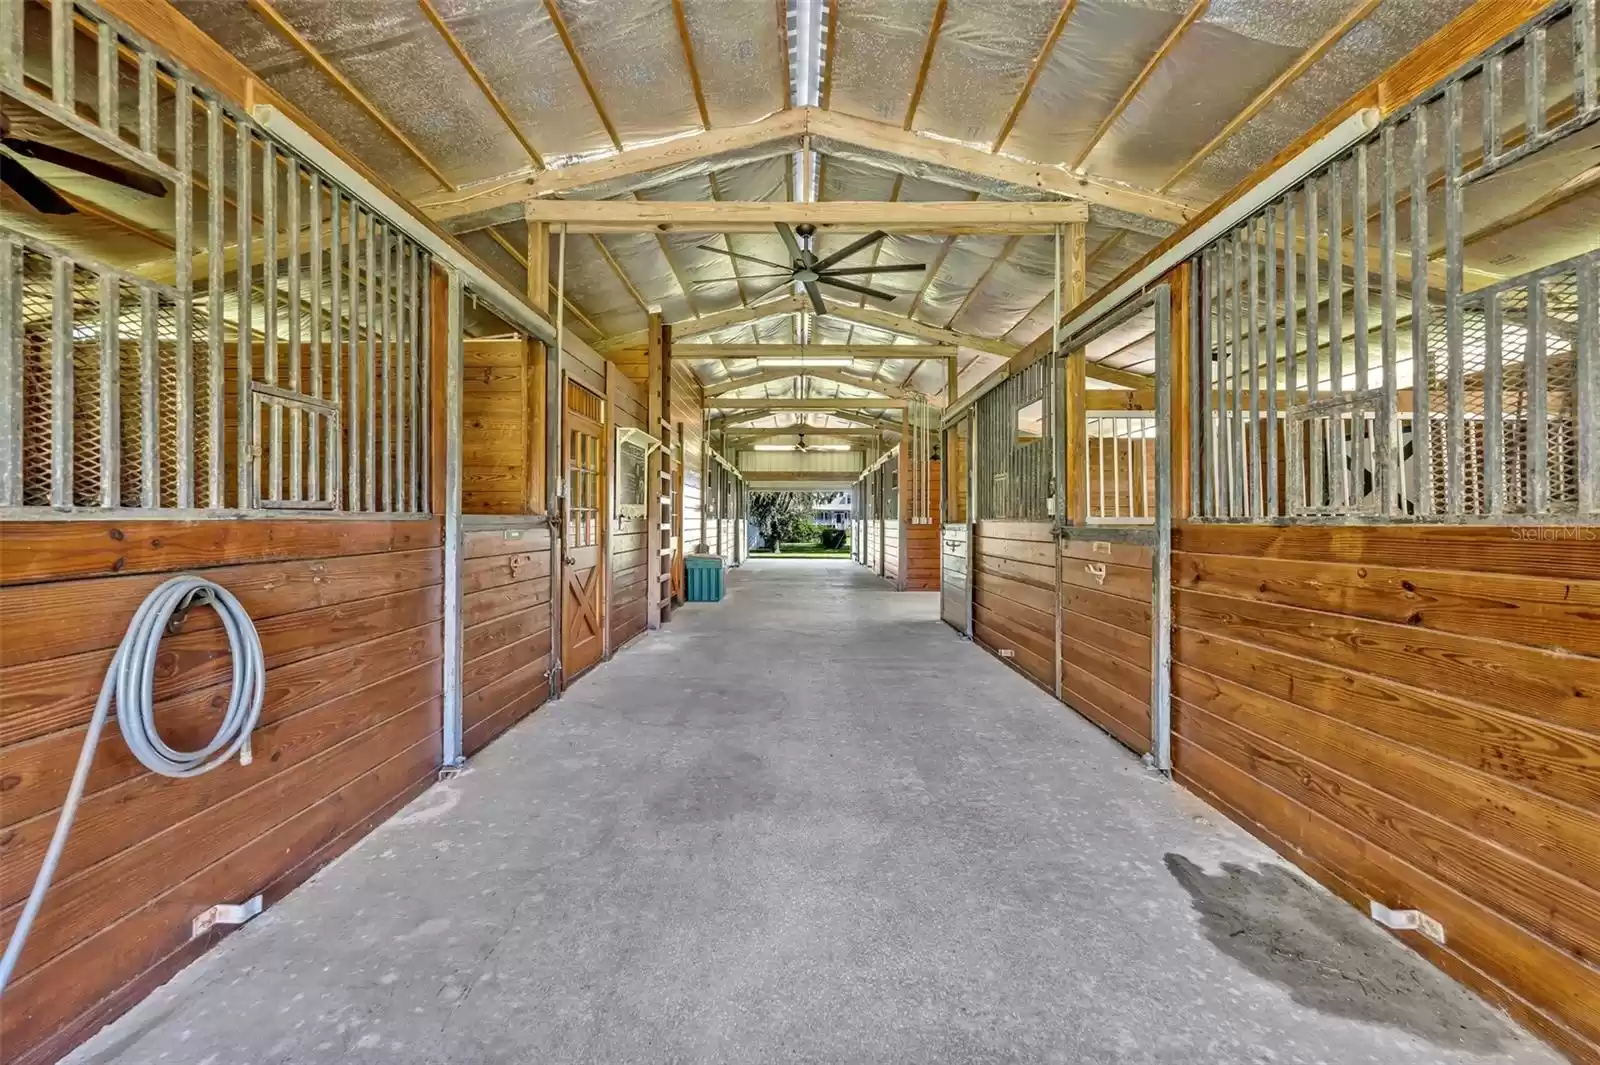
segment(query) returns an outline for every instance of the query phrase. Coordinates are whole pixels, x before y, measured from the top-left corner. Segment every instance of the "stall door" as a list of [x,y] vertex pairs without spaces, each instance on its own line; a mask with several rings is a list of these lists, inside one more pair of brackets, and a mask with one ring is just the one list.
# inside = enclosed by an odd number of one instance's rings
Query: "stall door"
[[570,381],[566,385],[567,402],[564,429],[566,484],[565,554],[563,571],[562,670],[568,684],[601,660],[604,652],[604,572],[602,564],[605,551],[605,458],[601,397]]
[[941,533],[941,617],[962,634],[970,635],[971,599],[972,590],[970,577],[972,532],[969,508],[969,435],[972,418],[970,414],[945,430],[942,469],[943,519]]

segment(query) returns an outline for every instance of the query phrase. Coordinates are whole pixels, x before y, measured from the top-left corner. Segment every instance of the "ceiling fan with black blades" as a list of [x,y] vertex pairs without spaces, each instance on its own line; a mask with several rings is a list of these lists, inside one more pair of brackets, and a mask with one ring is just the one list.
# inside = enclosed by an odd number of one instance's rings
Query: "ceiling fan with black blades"
[[[876,266],[844,267],[839,265],[852,256],[876,244],[888,235],[885,231],[874,231],[821,259],[811,248],[817,228],[808,222],[792,227],[780,222],[776,227],[786,246],[791,262],[788,266],[711,245],[699,245],[700,249],[768,267],[782,273],[745,274],[737,280],[748,280],[782,278],[774,286],[754,299],[758,300],[796,281],[803,285],[817,316],[828,313],[819,286],[825,285],[891,302],[898,294],[877,289],[845,279],[854,276],[869,277],[873,274],[923,272],[927,264],[903,264]],[[712,281],[698,281],[694,284],[727,284],[728,278]]]
[[77,213],[77,208],[54,188],[24,165],[18,157],[24,157],[67,169],[155,197],[165,197],[167,190],[165,184],[158,179],[110,164],[70,150],[11,135],[10,121],[4,113],[0,114],[0,181],[36,211],[46,214],[61,215]]

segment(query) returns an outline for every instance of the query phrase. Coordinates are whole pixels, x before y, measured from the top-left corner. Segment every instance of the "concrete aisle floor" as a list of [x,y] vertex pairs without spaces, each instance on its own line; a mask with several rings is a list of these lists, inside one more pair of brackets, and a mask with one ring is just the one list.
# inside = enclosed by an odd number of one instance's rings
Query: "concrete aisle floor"
[[936,595],[896,593],[848,562],[765,561],[732,574],[727,602],[683,609],[665,631],[635,644],[482,753],[465,776],[435,788],[262,918],[249,925],[72,1056],[73,1063],[516,1063],[1073,1063],[1556,1063],[1558,1059],[1185,792],[1153,776],[1101,733],[936,620]]

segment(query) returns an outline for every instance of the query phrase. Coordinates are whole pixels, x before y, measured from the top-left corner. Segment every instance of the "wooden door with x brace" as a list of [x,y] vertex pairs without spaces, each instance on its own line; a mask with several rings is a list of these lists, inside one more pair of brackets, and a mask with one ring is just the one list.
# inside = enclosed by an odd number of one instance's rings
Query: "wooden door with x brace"
[[563,443],[565,471],[562,643],[562,670],[565,686],[599,662],[605,651],[604,601],[606,538],[606,458],[602,398],[578,384],[566,380]]

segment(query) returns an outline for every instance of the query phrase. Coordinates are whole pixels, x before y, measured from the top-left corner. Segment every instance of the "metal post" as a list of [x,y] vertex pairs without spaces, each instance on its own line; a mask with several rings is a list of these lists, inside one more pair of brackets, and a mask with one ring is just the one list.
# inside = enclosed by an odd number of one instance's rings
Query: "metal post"
[[445,381],[447,438],[445,442],[444,589],[444,648],[442,766],[446,772],[464,765],[462,688],[463,666],[463,598],[461,582],[463,543],[462,515],[463,415],[463,296],[461,275],[449,268]]
[[1432,477],[1431,382],[1432,365],[1428,347],[1431,308],[1427,270],[1429,239],[1427,200],[1429,185],[1427,106],[1421,106],[1413,113],[1412,186],[1408,207],[1411,222],[1408,264],[1411,274],[1412,440],[1413,471],[1412,490],[1417,516],[1430,515],[1434,509]]
[[[561,370],[561,345],[564,340],[564,323],[560,309],[564,306],[567,228],[563,223],[557,235],[557,285],[558,331],[556,348],[546,349],[545,372],[546,491],[551,553],[551,655],[549,671],[550,698],[559,698],[562,690],[563,604],[565,600],[564,543],[566,532],[564,497],[563,431],[562,426],[565,404]],[[662,493],[660,477],[647,477],[647,519],[658,524],[661,519],[660,497]],[[660,560],[658,555],[647,558],[648,580],[659,589]],[[659,437],[659,426],[652,425],[650,436]],[[648,450],[646,455],[647,475],[650,465]]]
[[[1446,512],[1453,516],[1465,513],[1465,440],[1464,343],[1461,299],[1464,275],[1462,168],[1461,128],[1463,107],[1460,81],[1451,81],[1445,92],[1445,140],[1444,157],[1445,179],[1444,213],[1446,276],[1447,388],[1446,481]],[[1425,270],[1425,259],[1411,263],[1415,273]]]
[[241,509],[254,506],[255,470],[255,436],[250,385],[253,379],[253,269],[251,243],[254,223],[251,203],[252,167],[254,139],[247,123],[237,123],[235,199],[236,205],[237,312],[236,343],[237,410],[235,459],[237,472],[236,503]]
[[1376,457],[1376,488],[1379,498],[1379,514],[1386,518],[1395,515],[1397,498],[1395,449],[1398,414],[1396,335],[1396,218],[1395,147],[1394,126],[1385,127],[1381,137],[1381,159],[1382,173],[1380,239],[1381,293],[1381,350],[1383,402],[1379,413]]
[[345,328],[341,270],[344,245],[344,226],[341,208],[343,196],[337,185],[330,187],[330,216],[331,240],[329,252],[330,322],[329,350],[330,380],[329,394],[341,414],[339,419],[329,421],[327,447],[327,494],[336,509],[344,509],[345,497],[342,468],[340,462],[342,423],[349,419],[350,407],[343,394],[343,340]]
[[1499,291],[1490,290],[1484,298],[1483,311],[1485,334],[1485,365],[1482,378],[1483,400],[1483,440],[1482,453],[1484,496],[1483,506],[1487,514],[1504,514],[1506,504],[1504,477],[1506,468],[1504,438],[1503,383],[1503,326]]
[[[179,508],[193,508],[195,495],[195,384],[193,362],[193,151],[194,99],[192,86],[187,77],[179,76],[174,85],[174,158],[180,179],[174,183],[175,286],[177,290],[175,317],[177,455],[176,462],[177,488],[175,502]],[[72,4],[56,4],[71,10]]]
[[[1295,248],[1296,220],[1296,200],[1292,192],[1284,196],[1284,298],[1285,320],[1285,411],[1299,405],[1298,327],[1297,314],[1299,261]],[[1301,514],[1305,506],[1305,470],[1304,439],[1298,422],[1292,422],[1286,417],[1284,423],[1286,509],[1290,516]],[[1315,257],[1315,248],[1308,248],[1308,256]]]
[[[207,217],[208,273],[207,285],[208,497],[210,507],[221,509],[226,506],[226,485],[224,477],[225,394],[224,357],[225,230],[226,202],[221,190],[226,186],[225,138],[222,106],[216,99],[208,99],[206,118],[208,161]],[[241,344],[247,344],[248,325],[241,319]],[[241,380],[239,390],[247,392],[247,382]],[[244,259],[239,259],[239,270],[245,271]]]
[[51,507],[70,508],[74,501],[74,341],[74,311],[73,288],[75,264],[63,255],[53,259],[53,305],[51,351],[51,423],[52,464]]
[[1152,757],[1156,768],[1167,775],[1171,773],[1171,641],[1172,619],[1171,588],[1172,465],[1171,446],[1171,295],[1169,286],[1161,285],[1155,291],[1156,335],[1156,539],[1154,547],[1152,573],[1152,670],[1151,715]]
[[114,508],[120,505],[121,444],[120,359],[119,327],[120,311],[120,281],[114,274],[104,272],[99,279],[100,319],[99,385],[100,415],[100,483],[98,502],[101,507]]
[[[1524,369],[1525,373],[1525,390],[1528,397],[1526,448],[1526,473],[1525,510],[1528,515],[1545,515],[1550,510],[1550,479],[1548,473],[1548,373],[1544,282],[1535,276],[1528,284],[1527,338]],[[1529,55],[1529,63],[1533,62],[1535,56]],[[1541,40],[1543,31],[1537,32]]]
[[1600,278],[1600,256],[1590,255],[1581,260],[1577,268],[1578,319],[1579,323],[1577,348],[1575,356],[1578,458],[1578,508],[1581,516],[1592,516],[1600,512]]
[[[25,253],[23,246],[8,235],[0,232],[0,506],[23,506],[22,441],[24,380],[22,350],[22,278]],[[0,13],[0,33],[5,32],[5,15]],[[13,13],[20,25],[20,8]],[[10,9],[10,5],[0,3],[0,8]],[[7,42],[0,36],[0,47]]]

